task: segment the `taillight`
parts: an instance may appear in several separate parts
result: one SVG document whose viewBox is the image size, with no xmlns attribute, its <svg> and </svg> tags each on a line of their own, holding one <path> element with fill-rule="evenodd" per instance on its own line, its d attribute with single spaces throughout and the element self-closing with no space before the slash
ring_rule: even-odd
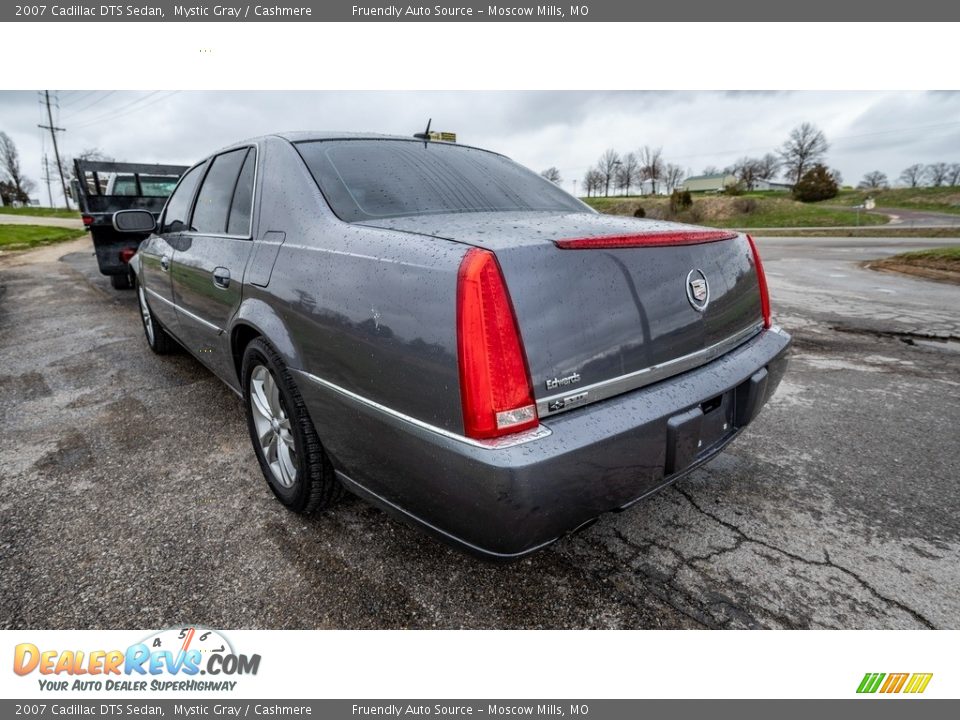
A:
<svg viewBox="0 0 960 720">
<path fill-rule="evenodd" d="M 92 216 L 85 214 L 83 215 L 82 216 L 82 221 L 85 226 L 93 225 L 94 219 Z"/>
<path fill-rule="evenodd" d="M 124 263 L 129 263 L 134 254 L 137 252 L 137 248 L 122 248 L 119 254 L 120 260 Z"/>
<path fill-rule="evenodd" d="M 693 230 L 691 231 L 660 231 L 619 235 L 561 239 L 553 241 L 559 249 L 601 249 L 670 246 L 700 244 L 737 238 L 737 233 L 728 231 L 716 230 Z"/>
<path fill-rule="evenodd" d="M 502 273 L 494 255 L 489 251 L 473 248 L 467 252 L 459 268 L 457 295 L 457 325 L 460 381 L 465 432 L 471 438 L 493 438 L 537 426 L 538 421 L 526 360 L 515 317 Z"/>
<path fill-rule="evenodd" d="M 771 327 L 771 313 L 769 292 L 765 275 L 760 256 L 755 242 L 751 236 L 747 234 L 747 239 L 749 243 L 753 257 L 755 270 L 758 281 L 761 299 L 761 307 L 765 329 Z"/>
</svg>

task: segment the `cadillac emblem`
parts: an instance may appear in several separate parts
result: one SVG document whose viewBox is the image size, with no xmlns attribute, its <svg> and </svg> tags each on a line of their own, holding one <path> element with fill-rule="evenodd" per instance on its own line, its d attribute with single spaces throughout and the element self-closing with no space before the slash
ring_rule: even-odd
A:
<svg viewBox="0 0 960 720">
<path fill-rule="evenodd" d="M 709 303 L 710 295 L 709 285 L 703 271 L 699 269 L 694 269 L 689 272 L 686 279 L 686 291 L 688 300 L 693 308 L 699 312 L 703 312 Z"/>
</svg>

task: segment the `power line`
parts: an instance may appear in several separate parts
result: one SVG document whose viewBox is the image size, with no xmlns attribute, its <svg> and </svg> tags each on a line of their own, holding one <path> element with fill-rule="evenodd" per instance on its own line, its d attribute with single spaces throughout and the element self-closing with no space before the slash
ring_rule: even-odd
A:
<svg viewBox="0 0 960 720">
<path fill-rule="evenodd" d="M 92 90 L 90 91 L 82 92 L 78 95 L 74 97 L 67 98 L 64 102 L 61 103 L 61 107 L 66 107 L 77 103 L 92 95 L 96 94 L 97 90 Z M 79 91 L 66 91 L 69 92 L 81 92 Z"/>
<path fill-rule="evenodd" d="M 129 104 L 126 111 L 117 113 L 112 112 L 75 126 L 75 129 L 81 129 L 98 124 L 107 119 L 114 120 L 143 110 L 161 101 L 167 100 L 181 91 L 168 91 L 168 94 L 155 98 L 151 101 L 138 107 L 131 107 Z M 149 95 L 139 99 L 137 102 L 142 102 L 163 91 L 155 91 Z"/>
<path fill-rule="evenodd" d="M 77 129 L 96 124 L 107 118 L 120 116 L 126 114 L 127 110 L 149 99 L 163 91 L 154 91 L 146 95 L 137 98 L 130 102 L 113 107 L 109 111 L 88 119 L 80 120 L 78 125 L 74 125 Z"/>
<path fill-rule="evenodd" d="M 118 91 L 108 91 L 103 95 L 82 107 L 74 108 L 72 112 L 67 114 L 64 119 L 72 118 L 81 113 L 96 105 L 117 92 Z"/>
</svg>

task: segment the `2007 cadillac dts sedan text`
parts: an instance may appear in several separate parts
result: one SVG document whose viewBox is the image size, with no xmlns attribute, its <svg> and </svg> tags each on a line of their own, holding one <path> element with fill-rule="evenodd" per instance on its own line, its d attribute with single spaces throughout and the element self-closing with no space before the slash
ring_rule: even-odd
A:
<svg viewBox="0 0 960 720">
<path fill-rule="evenodd" d="M 219 151 L 185 173 L 158 220 L 138 209 L 115 214 L 116 229 L 151 233 L 132 260 L 146 339 L 158 354 L 181 344 L 243 397 L 255 453 L 272 491 L 289 509 L 305 512 L 329 506 L 347 489 L 463 548 L 495 560 L 523 557 L 608 511 L 622 509 L 714 456 L 754 418 L 784 374 L 789 335 L 772 325 L 766 282 L 754 240 L 740 233 L 598 214 L 544 179 L 499 154 L 436 140 L 342 133 L 296 133 L 258 138 Z"/>
</svg>

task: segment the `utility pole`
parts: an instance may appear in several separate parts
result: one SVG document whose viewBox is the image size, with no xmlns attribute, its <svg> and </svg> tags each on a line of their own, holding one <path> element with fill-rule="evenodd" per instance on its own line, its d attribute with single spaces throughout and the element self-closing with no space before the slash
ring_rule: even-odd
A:
<svg viewBox="0 0 960 720">
<path fill-rule="evenodd" d="M 44 169 L 44 180 L 45 180 L 48 192 L 49 205 L 52 209 L 54 207 L 53 202 L 52 195 L 50 171 L 49 166 L 48 158 L 45 152 L 43 159 Z"/>
<path fill-rule="evenodd" d="M 44 91 L 49 125 L 38 125 L 40 128 L 49 130 L 51 134 L 55 156 L 67 209 L 71 209 L 69 197 L 64 177 L 58 149 L 56 134 L 58 132 L 65 131 L 65 128 L 55 127 L 53 123 L 49 91 Z"/>
</svg>

